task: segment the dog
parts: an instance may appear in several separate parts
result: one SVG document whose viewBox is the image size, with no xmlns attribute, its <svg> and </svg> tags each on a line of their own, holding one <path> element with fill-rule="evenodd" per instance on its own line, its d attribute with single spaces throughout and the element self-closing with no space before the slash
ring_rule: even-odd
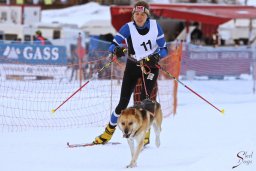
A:
<svg viewBox="0 0 256 171">
<path fill-rule="evenodd" d="M 122 111 L 120 116 L 118 119 L 118 126 L 122 132 L 123 133 L 123 137 L 128 139 L 127 140 L 130 148 L 132 158 L 130 164 L 126 167 L 128 168 L 132 168 L 137 166 L 136 162 L 139 155 L 144 145 L 144 139 L 147 132 L 150 128 L 152 124 L 153 125 L 154 131 L 156 136 L 155 143 L 158 148 L 160 145 L 160 136 L 162 120 L 163 117 L 161 107 L 159 103 L 148 99 L 147 99 L 141 102 L 141 104 L 130 107 L 123 110 Z M 134 140 L 136 140 L 137 145 L 135 150 L 134 145 Z"/>
</svg>

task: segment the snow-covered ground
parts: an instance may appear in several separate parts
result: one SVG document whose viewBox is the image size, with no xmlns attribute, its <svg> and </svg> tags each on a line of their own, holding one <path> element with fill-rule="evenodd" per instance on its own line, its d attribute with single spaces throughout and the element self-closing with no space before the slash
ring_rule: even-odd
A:
<svg viewBox="0 0 256 171">
<path fill-rule="evenodd" d="M 182 81 L 187 85 L 218 107 L 225 110 L 224 117 L 219 112 L 182 86 L 179 87 L 178 98 L 178 111 L 175 117 L 172 116 L 164 119 L 161 137 L 161 144 L 160 148 L 156 148 L 154 144 L 154 133 L 151 137 L 151 142 L 142 152 L 138 160 L 138 167 L 131 170 L 146 171 L 154 170 L 165 171 L 227 171 L 231 170 L 244 171 L 256 171 L 256 132 L 256 94 L 252 94 L 252 89 L 253 83 L 251 79 L 243 79 L 241 80 L 210 80 Z M 103 131 L 104 127 L 96 127 L 92 128 L 78 128 L 59 130 L 33 130 L 22 132 L 0 132 L 0 171 L 76 171 L 93 170 L 98 171 L 109 170 L 113 171 L 126 170 L 125 166 L 130 162 L 130 152 L 126 140 L 122 138 L 121 132 L 118 128 L 111 141 L 122 143 L 119 145 L 110 145 L 71 149 L 66 146 L 66 142 L 77 143 L 90 142 Z M 232 166 L 240 165 L 233 169 Z"/>
</svg>

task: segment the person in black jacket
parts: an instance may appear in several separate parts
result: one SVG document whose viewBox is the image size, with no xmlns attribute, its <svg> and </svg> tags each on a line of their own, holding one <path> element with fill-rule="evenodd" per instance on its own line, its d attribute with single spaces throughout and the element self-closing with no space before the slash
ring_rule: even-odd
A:
<svg viewBox="0 0 256 171">
<path fill-rule="evenodd" d="M 195 28 L 191 33 L 191 42 L 194 44 L 198 44 L 198 45 L 202 43 L 203 38 L 203 34 L 200 28 L 199 27 L 199 23 L 196 23 L 194 24 Z"/>
</svg>

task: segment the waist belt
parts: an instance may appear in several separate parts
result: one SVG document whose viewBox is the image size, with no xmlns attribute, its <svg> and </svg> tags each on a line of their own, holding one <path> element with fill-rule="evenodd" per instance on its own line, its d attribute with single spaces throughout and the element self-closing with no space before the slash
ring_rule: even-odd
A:
<svg viewBox="0 0 256 171">
<path fill-rule="evenodd" d="M 142 61 L 144 61 L 142 60 L 148 57 L 148 56 L 143 57 L 141 60 L 137 61 L 136 57 L 134 56 L 136 55 L 128 55 L 128 59 L 129 59 L 134 62 L 139 63 Z"/>
<path fill-rule="evenodd" d="M 133 57 L 136 55 L 129 55 L 127 59 L 128 59 L 136 63 L 140 63 L 140 61 L 138 61 Z"/>
</svg>

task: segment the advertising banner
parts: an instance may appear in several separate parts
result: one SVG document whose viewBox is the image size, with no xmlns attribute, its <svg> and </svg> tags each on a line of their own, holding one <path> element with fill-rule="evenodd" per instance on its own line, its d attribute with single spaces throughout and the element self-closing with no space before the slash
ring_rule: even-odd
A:
<svg viewBox="0 0 256 171">
<path fill-rule="evenodd" d="M 13 44 L 1 44 L 0 47 L 0 61 L 1 63 L 24 64 L 30 64 L 51 65 L 66 65 L 67 63 L 66 47 L 62 46 L 42 46 L 38 45 L 20 44 L 21 45 Z"/>
<path fill-rule="evenodd" d="M 214 49 L 209 49 L 199 48 L 198 50 L 190 48 L 187 52 L 183 57 L 182 64 L 182 74 L 186 74 L 187 71 L 193 71 L 195 72 L 197 76 L 238 76 L 242 74 L 250 74 L 250 70 L 252 59 L 252 53 L 250 49 L 242 49 L 238 48 L 228 49 L 229 48 L 223 49 L 218 48 Z"/>
</svg>

